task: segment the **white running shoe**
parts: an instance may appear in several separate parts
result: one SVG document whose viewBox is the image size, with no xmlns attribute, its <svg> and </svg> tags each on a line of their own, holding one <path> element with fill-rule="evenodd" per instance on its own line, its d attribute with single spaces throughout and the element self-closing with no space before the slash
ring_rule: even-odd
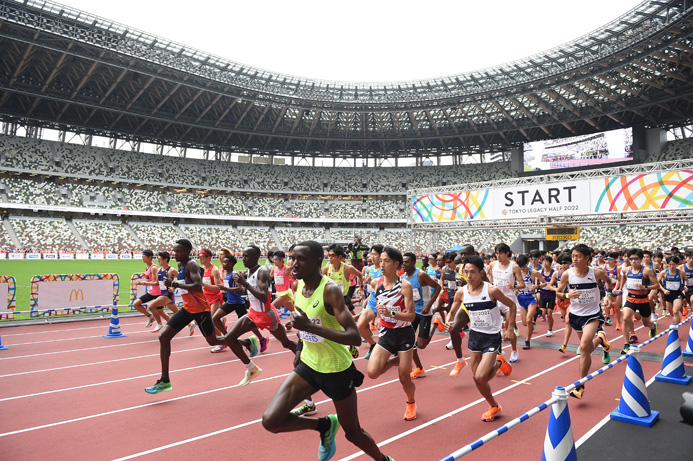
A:
<svg viewBox="0 0 693 461">
<path fill-rule="evenodd" d="M 148 328 L 152 326 L 155 321 L 155 320 L 152 314 L 148 318 L 147 322 L 145 326 L 145 328 Z"/>
<path fill-rule="evenodd" d="M 517 351 L 512 351 L 510 355 L 510 357 L 509 362 L 512 363 L 518 362 L 519 358 L 519 355 Z"/>
<path fill-rule="evenodd" d="M 156 333 L 160 331 L 163 327 L 163 325 L 161 324 L 157 324 L 153 330 L 152 329 L 151 333 Z"/>
<path fill-rule="evenodd" d="M 453 344 L 451 340 L 450 340 L 446 346 L 444 347 L 448 350 L 452 350 L 453 348 Z"/>
<path fill-rule="evenodd" d="M 552 330 L 548 330 L 546 334 L 546 337 L 553 337 L 554 335 Z"/>
<path fill-rule="evenodd" d="M 255 366 L 252 372 L 246 370 L 244 378 L 243 378 L 239 384 L 241 386 L 245 386 L 247 385 L 256 377 L 262 372 L 261 368 L 257 366 Z"/>
</svg>

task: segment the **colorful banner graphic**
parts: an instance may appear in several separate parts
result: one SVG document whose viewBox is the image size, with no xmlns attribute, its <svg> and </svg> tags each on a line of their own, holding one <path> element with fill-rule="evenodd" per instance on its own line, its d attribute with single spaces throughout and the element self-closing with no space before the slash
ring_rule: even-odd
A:
<svg viewBox="0 0 693 461">
<path fill-rule="evenodd" d="M 430 222 L 454 221 L 473 220 L 482 220 L 487 218 L 487 210 L 492 207 L 489 201 L 489 189 L 484 190 L 468 191 L 446 194 L 422 196 L 412 198 L 412 219 L 417 223 Z"/>
<path fill-rule="evenodd" d="M 55 274 L 35 275 L 31 281 L 31 293 L 30 304 L 32 317 L 37 316 L 65 315 L 77 313 L 104 311 L 110 310 L 112 306 L 118 304 L 119 284 L 119 275 L 114 273 L 90 274 Z"/>
<path fill-rule="evenodd" d="M 592 191 L 593 213 L 599 213 L 630 212 L 637 211 L 675 210 L 693 207 L 693 171 L 687 170 L 672 170 L 674 171 L 636 175 L 609 177 L 592 181 Z"/>
<path fill-rule="evenodd" d="M 5 318 L 11 319 L 14 318 L 14 312 L 16 305 L 16 279 L 12 276 L 0 275 L 0 319 Z M 7 299 L 6 304 L 1 300 Z"/>
</svg>

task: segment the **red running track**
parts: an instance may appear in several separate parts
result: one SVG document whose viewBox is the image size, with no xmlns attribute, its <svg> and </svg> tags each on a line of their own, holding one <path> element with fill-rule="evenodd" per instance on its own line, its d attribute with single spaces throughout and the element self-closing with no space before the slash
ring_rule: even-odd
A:
<svg viewBox="0 0 693 461">
<path fill-rule="evenodd" d="M 3 328 L 0 333 L 8 350 L 0 352 L 0 459 L 33 460 L 49 456 L 52 460 L 94 459 L 98 460 L 133 459 L 161 460 L 202 458 L 303 460 L 316 458 L 318 438 L 314 431 L 275 435 L 264 430 L 259 420 L 280 383 L 292 371 L 292 356 L 273 340 L 266 352 L 254 360 L 265 371 L 247 387 L 237 387 L 245 368 L 229 351 L 213 355 L 199 332 L 190 338 L 184 329 L 174 340 L 171 362 L 173 390 L 153 396 L 144 392 L 160 375 L 158 342 L 139 318 L 122 319 L 121 325 L 128 338 L 104 339 L 109 320 Z M 490 384 L 504 411 L 493 423 L 481 422 L 481 414 L 489 407 L 476 390 L 468 368 L 458 377 L 448 377 L 455 354 L 444 349 L 448 337 L 438 336 L 421 354 L 428 375 L 416 380 L 418 413 L 416 421 L 404 422 L 405 397 L 394 370 L 375 380 L 366 379 L 358 394 L 361 423 L 386 453 L 397 460 L 437 460 L 550 398 L 555 385 L 567 385 L 578 379 L 578 356 L 572 353 L 561 354 L 553 349 L 535 347 L 527 351 L 522 350 L 523 338 L 518 338 L 520 361 L 514 365 L 511 377 L 497 376 Z M 584 401 L 570 399 L 569 406 L 576 441 L 593 429 L 618 405 L 625 369 L 625 362 L 587 383 Z M 515 459 L 540 459 L 549 415 L 548 409 L 527 421 L 463 459 L 487 459 L 497 453 L 512 453 Z M 335 460 L 368 459 L 339 433 Z M 538 322 L 534 338 L 560 344 L 563 338 L 562 321 L 556 316 L 555 337 L 546 339 L 546 323 Z M 315 395 L 320 417 L 334 411 L 333 404 L 322 394 Z M 605 328 L 616 352 L 622 347 L 621 333 L 612 326 Z M 642 361 L 646 382 L 661 369 L 661 363 Z M 646 347 L 643 351 L 662 354 L 666 346 L 666 336 Z M 593 355 L 592 372 L 602 366 L 600 355 Z M 366 363 L 361 357 L 354 362 L 365 374 Z M 659 319 L 660 330 L 669 326 L 670 318 Z M 680 338 L 684 347 L 688 329 L 684 328 Z M 639 335 L 644 340 L 648 336 L 640 324 Z M 570 344 L 578 343 L 574 334 Z"/>
</svg>

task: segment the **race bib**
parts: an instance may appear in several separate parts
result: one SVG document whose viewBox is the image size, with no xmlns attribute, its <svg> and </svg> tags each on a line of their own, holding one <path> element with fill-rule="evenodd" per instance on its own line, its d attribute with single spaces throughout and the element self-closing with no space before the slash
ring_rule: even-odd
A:
<svg viewBox="0 0 693 461">
<path fill-rule="evenodd" d="M 641 290 L 645 288 L 642 284 L 642 280 L 640 279 L 631 278 L 627 278 L 626 285 L 627 289 L 630 290 Z"/>
<path fill-rule="evenodd" d="M 473 311 L 469 312 L 470 316 L 471 326 L 474 327 L 487 327 L 491 326 L 491 313 L 490 309 L 485 309 L 487 310 L 483 310 Z"/>
<path fill-rule="evenodd" d="M 178 295 L 188 294 L 188 290 L 180 288 L 176 288 L 175 290 L 175 294 Z"/>
<path fill-rule="evenodd" d="M 285 283 L 284 280 L 284 275 L 275 275 L 275 284 L 278 285 L 282 285 Z"/>
<path fill-rule="evenodd" d="M 226 280 L 223 280 L 223 283 L 224 287 L 229 288 L 230 288 L 230 284 L 228 279 L 224 279 Z"/>
<path fill-rule="evenodd" d="M 580 292 L 580 296 L 575 299 L 571 299 L 571 303 L 582 304 L 592 304 L 596 302 L 595 293 L 593 290 L 584 290 Z"/>
<path fill-rule="evenodd" d="M 399 321 L 398 320 L 391 317 L 386 316 L 382 316 L 382 320 L 389 323 L 396 323 Z M 400 307 L 398 306 L 393 306 L 388 308 L 388 314 L 390 311 L 401 312 Z"/>
<path fill-rule="evenodd" d="M 457 288 L 457 284 L 456 280 L 448 280 L 447 283 L 447 288 L 450 290 L 454 290 Z"/>
<path fill-rule="evenodd" d="M 163 281 L 159 281 L 159 286 L 161 290 L 165 291 L 166 289 L 165 283 Z"/>
<path fill-rule="evenodd" d="M 679 281 L 667 281 L 666 284 L 668 290 L 672 291 L 676 291 L 680 289 L 680 285 L 681 285 Z"/>
<path fill-rule="evenodd" d="M 416 288 L 414 289 L 413 290 L 413 299 L 414 301 L 418 301 L 422 299 L 421 296 L 420 289 Z"/>
<path fill-rule="evenodd" d="M 300 335 L 300 338 L 304 341 L 312 343 L 320 343 L 325 341 L 323 337 L 310 333 L 308 333 L 303 331 L 299 331 Z M 321 325 L 321 317 L 308 317 L 311 323 L 315 325 Z"/>
<path fill-rule="evenodd" d="M 205 284 L 211 284 L 211 278 L 209 277 L 203 277 L 202 279 L 202 283 Z"/>
<path fill-rule="evenodd" d="M 337 283 L 338 286 L 340 290 L 344 293 L 344 284 L 342 283 Z"/>
</svg>

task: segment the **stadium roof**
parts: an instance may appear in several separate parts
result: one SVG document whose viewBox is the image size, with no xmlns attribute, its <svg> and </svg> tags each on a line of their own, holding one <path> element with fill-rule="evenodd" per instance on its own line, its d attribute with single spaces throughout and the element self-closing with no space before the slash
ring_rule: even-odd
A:
<svg viewBox="0 0 693 461">
<path fill-rule="evenodd" d="M 647 1 L 605 26 L 566 45 L 510 63 L 450 77 L 422 81 L 379 84 L 322 81 L 277 74 L 235 63 L 80 11 L 49 2 L 0 0 L 0 120 L 141 141 L 214 150 L 301 156 L 427 156 L 502 151 L 529 141 L 575 135 L 631 126 L 655 127 L 690 123 L 693 112 L 693 57 L 691 1 Z"/>
</svg>

